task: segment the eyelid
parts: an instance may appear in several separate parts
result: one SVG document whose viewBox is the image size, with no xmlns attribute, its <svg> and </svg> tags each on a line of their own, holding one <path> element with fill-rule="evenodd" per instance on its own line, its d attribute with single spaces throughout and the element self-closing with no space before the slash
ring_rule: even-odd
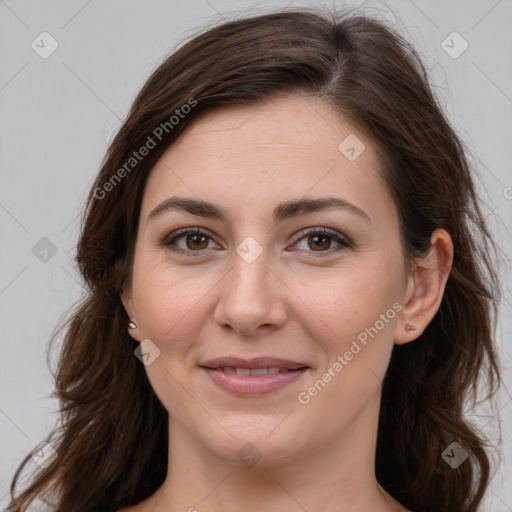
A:
<svg viewBox="0 0 512 512">
<path fill-rule="evenodd" d="M 172 241 L 176 238 L 182 235 L 187 234 L 202 234 L 207 235 L 213 238 L 213 235 L 208 229 L 196 226 L 190 226 L 175 230 L 165 236 L 162 241 L 162 245 L 168 243 Z"/>
<path fill-rule="evenodd" d="M 314 226 L 316 227 L 303 228 L 292 237 L 296 241 L 308 235 L 319 234 L 324 234 L 330 236 L 335 239 L 339 238 L 339 239 L 348 244 L 351 244 L 351 241 L 344 235 L 333 229 L 327 227 L 321 226 Z"/>
</svg>

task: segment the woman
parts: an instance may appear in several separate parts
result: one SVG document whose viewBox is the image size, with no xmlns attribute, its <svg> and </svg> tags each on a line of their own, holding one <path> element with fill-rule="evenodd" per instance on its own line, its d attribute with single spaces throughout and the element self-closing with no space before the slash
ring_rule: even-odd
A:
<svg viewBox="0 0 512 512">
<path fill-rule="evenodd" d="M 36 498 L 53 503 L 57 511 L 108 511 L 355 510 L 432 512 L 477 511 L 489 481 L 490 463 L 485 439 L 463 416 L 463 404 L 482 376 L 487 379 L 491 396 L 500 380 L 491 327 L 499 289 L 488 251 L 494 246 L 481 213 L 463 146 L 441 112 L 417 53 L 385 23 L 352 14 L 331 15 L 311 10 L 292 10 L 227 22 L 195 37 L 163 62 L 144 85 L 107 154 L 89 197 L 76 258 L 90 292 L 70 317 L 56 379 L 56 394 L 62 402 L 62 424 L 39 452 L 52 454 L 23 492 L 15 487 L 29 454 L 13 479 L 11 510 L 24 510 Z"/>
</svg>

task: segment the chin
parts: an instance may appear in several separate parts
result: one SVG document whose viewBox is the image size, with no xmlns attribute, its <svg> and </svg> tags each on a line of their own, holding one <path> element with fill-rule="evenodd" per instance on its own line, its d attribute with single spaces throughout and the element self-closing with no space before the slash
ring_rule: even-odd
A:
<svg viewBox="0 0 512 512">
<path fill-rule="evenodd" d="M 223 418 L 222 424 L 224 428 L 210 429 L 204 433 L 203 441 L 208 450 L 216 456 L 234 464 L 248 467 L 277 465 L 286 461 L 293 459 L 304 442 L 300 437 L 304 436 L 304 432 L 288 420 L 283 423 L 283 416 L 248 415 L 228 417 Z M 218 436 L 212 437 L 212 432 L 216 432 Z"/>
</svg>

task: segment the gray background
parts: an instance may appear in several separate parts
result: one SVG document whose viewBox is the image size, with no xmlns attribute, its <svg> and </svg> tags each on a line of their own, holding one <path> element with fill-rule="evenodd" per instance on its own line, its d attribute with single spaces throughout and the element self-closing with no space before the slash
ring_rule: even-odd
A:
<svg viewBox="0 0 512 512">
<path fill-rule="evenodd" d="M 56 402 L 48 397 L 52 390 L 52 377 L 45 360 L 49 336 L 62 315 L 82 291 L 73 263 L 80 211 L 106 149 L 138 91 L 153 68 L 185 37 L 206 23 L 220 21 L 236 10 L 252 14 L 287 5 L 310 5 L 314 2 L 267 2 L 212 0 L 189 0 L 185 2 L 126 0 L 40 1 L 0 0 L 0 224 L 1 228 L 0 303 L 2 346 L 0 386 L 0 507 L 6 506 L 8 485 L 17 465 L 46 435 L 56 422 Z M 512 116 L 511 1 L 445 1 L 406 0 L 391 2 L 351 2 L 348 6 L 361 5 L 363 11 L 394 21 L 423 56 L 436 90 L 453 125 L 469 147 L 480 174 L 480 185 L 489 221 L 505 253 L 511 254 L 510 224 L 512 205 Z M 512 412 L 510 271 L 503 267 L 504 296 L 497 339 L 504 367 L 504 386 L 498 398 L 497 409 L 501 409 L 502 464 L 492 484 L 484 509 L 495 512 L 512 511 Z M 53 54 L 44 60 L 30 46 L 43 30 L 49 32 L 59 45 Z M 450 57 L 441 45 L 451 32 L 458 31 L 470 47 L 457 58 Z M 488 410 L 478 410 L 472 417 L 495 442 L 499 437 L 499 425 Z M 32 248 L 46 236 L 58 252 L 36 255 Z M 324 5 L 344 5 L 334 1 Z"/>
</svg>

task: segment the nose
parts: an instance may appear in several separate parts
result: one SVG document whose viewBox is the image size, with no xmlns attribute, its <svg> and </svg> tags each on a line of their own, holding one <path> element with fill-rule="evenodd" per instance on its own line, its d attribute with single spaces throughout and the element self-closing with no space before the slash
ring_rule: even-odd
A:
<svg viewBox="0 0 512 512">
<path fill-rule="evenodd" d="M 219 284 L 220 296 L 214 315 L 215 322 L 222 327 L 232 329 L 243 336 L 254 336 L 265 330 L 274 330 L 284 325 L 286 318 L 286 287 L 281 276 L 269 267 L 265 251 L 256 260 L 249 263 L 235 253 L 233 266 Z"/>
</svg>

